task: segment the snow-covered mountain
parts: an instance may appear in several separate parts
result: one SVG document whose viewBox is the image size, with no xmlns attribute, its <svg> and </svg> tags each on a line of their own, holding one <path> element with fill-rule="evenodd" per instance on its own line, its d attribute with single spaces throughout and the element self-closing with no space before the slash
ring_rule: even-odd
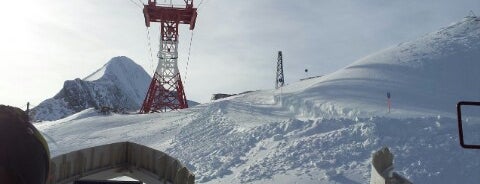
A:
<svg viewBox="0 0 480 184">
<path fill-rule="evenodd" d="M 96 108 L 104 106 L 110 107 L 115 109 L 138 110 L 142 103 L 151 78 L 144 70 L 143 68 L 127 57 L 122 56 L 113 58 L 102 67 L 90 75 L 83 79 L 77 79 L 65 81 L 62 89 L 54 97 L 44 101 L 31 110 L 33 119 L 37 121 L 46 120 L 57 120 L 91 107 Z"/>
<path fill-rule="evenodd" d="M 35 121 L 52 120 L 60 119 L 81 111 L 88 108 L 98 108 L 104 106 L 119 110 L 136 111 L 140 108 L 144 100 L 146 91 L 152 78 L 147 74 L 143 68 L 127 57 L 123 56 L 113 58 L 102 67 L 93 73 L 83 79 L 67 80 L 60 92 L 53 97 L 44 101 L 32 109 L 32 116 Z M 199 103 L 188 101 L 190 107 Z"/>
<path fill-rule="evenodd" d="M 478 150 L 465 150 L 460 147 L 454 113 L 456 100 L 474 100 L 480 98 L 479 87 L 475 83 L 480 77 L 476 69 L 480 67 L 480 18 L 468 17 L 459 22 L 414 41 L 400 44 L 366 57 L 334 73 L 318 78 L 293 83 L 278 90 L 257 91 L 220 100 L 175 112 L 152 114 L 118 115 L 89 117 L 90 110 L 81 111 L 69 119 L 35 124 L 49 138 L 49 145 L 53 156 L 79 149 L 113 142 L 132 141 L 163 151 L 181 160 L 195 174 L 197 183 L 369 183 L 371 153 L 387 145 L 395 156 L 395 170 L 415 183 L 477 183 L 480 179 L 480 159 Z M 392 93 L 392 112 L 387 113 L 386 92 Z"/>
</svg>

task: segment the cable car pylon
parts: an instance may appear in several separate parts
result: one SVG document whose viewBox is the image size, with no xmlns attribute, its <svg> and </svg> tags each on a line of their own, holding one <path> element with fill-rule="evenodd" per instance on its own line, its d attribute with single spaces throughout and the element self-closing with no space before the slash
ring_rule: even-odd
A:
<svg viewBox="0 0 480 184">
<path fill-rule="evenodd" d="M 285 81 L 284 81 L 283 64 L 283 60 L 282 51 L 278 51 L 277 65 L 276 78 L 275 88 L 277 89 L 283 87 Z"/>
<path fill-rule="evenodd" d="M 144 5 L 143 11 L 145 20 L 145 25 L 149 28 L 151 22 L 160 22 L 160 47 L 158 55 L 158 64 L 146 94 L 140 113 L 163 112 L 179 109 L 188 108 L 187 99 L 184 90 L 178 67 L 178 40 L 179 36 L 178 31 L 180 24 L 188 24 L 191 31 L 194 29 L 197 15 L 197 8 L 193 8 L 193 0 L 185 0 L 185 8 L 174 7 L 158 6 L 156 0 L 148 0 L 148 4 Z"/>
</svg>

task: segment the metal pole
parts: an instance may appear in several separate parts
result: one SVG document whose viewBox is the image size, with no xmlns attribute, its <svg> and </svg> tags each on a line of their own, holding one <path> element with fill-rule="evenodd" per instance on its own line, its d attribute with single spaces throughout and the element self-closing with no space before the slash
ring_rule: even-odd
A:
<svg viewBox="0 0 480 184">
<path fill-rule="evenodd" d="M 27 102 L 27 107 L 26 111 L 27 117 L 27 121 L 30 121 L 29 112 L 29 108 L 30 104 L 31 103 Z"/>
</svg>

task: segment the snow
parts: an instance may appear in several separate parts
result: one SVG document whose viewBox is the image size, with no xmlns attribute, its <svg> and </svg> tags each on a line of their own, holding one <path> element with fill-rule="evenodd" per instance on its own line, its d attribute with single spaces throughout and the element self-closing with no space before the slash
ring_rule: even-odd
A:
<svg viewBox="0 0 480 184">
<path fill-rule="evenodd" d="M 95 72 L 83 79 L 83 80 L 88 81 L 95 81 L 102 80 L 109 82 L 114 81 L 118 84 L 117 88 L 123 89 L 127 95 L 125 96 L 134 97 L 136 102 L 142 102 L 144 98 L 145 92 L 145 86 L 148 86 L 149 80 L 151 78 L 145 77 L 144 72 L 137 72 L 139 71 L 143 71 L 143 68 L 134 62 L 130 58 L 123 56 L 113 58 L 102 67 Z"/>
<path fill-rule="evenodd" d="M 42 117 L 47 117 L 44 119 L 50 119 L 52 117 L 64 117 L 66 113 L 67 114 L 71 114 L 75 113 L 73 110 L 68 108 L 68 106 L 67 101 L 66 103 L 64 99 L 58 99 L 52 98 L 46 100 L 42 102 L 43 104 L 43 108 L 39 110 L 35 110 L 35 116 Z"/>
<path fill-rule="evenodd" d="M 356 116 L 369 116 L 385 112 L 386 100 L 386 93 L 391 91 L 394 110 L 393 114 L 398 114 L 402 116 L 406 113 L 421 115 L 426 111 L 430 110 L 431 114 L 451 112 L 457 102 L 461 100 L 479 100 L 480 87 L 477 83 L 478 73 L 477 68 L 480 56 L 479 47 L 480 27 L 478 22 L 473 18 L 467 18 L 462 21 L 433 33 L 428 34 L 417 40 L 388 48 L 361 59 L 342 69 L 329 75 L 318 78 L 306 83 L 305 87 L 288 86 L 282 91 L 294 93 L 283 95 L 282 101 L 284 105 L 291 105 L 295 111 L 311 117 L 325 116 L 324 112 L 329 112 L 332 117 L 343 116 L 351 117 Z M 307 106 L 310 111 L 300 109 Z M 330 104 L 332 99 L 336 100 Z M 357 111 L 360 108 L 362 112 Z"/>
<path fill-rule="evenodd" d="M 476 70 L 480 65 L 480 22 L 471 17 L 411 42 L 403 43 L 365 57 L 338 71 L 322 77 L 292 83 L 279 90 L 269 90 L 257 91 L 199 105 L 192 108 L 166 113 L 121 115 L 117 114 L 99 115 L 86 110 L 65 119 L 35 124 L 48 138 L 52 156 L 88 147 L 115 142 L 128 141 L 139 143 L 165 152 L 178 159 L 195 173 L 197 183 L 369 183 L 371 153 L 387 145 L 395 156 L 395 170 L 415 183 L 476 183 L 480 178 L 480 159 L 478 151 L 462 149 L 459 145 L 455 113 L 455 103 L 460 100 L 474 100 L 480 98 L 480 86 L 476 85 L 480 74 Z M 386 92 L 392 92 L 392 113 L 386 111 Z"/>
<path fill-rule="evenodd" d="M 88 81 L 94 81 L 98 80 L 104 76 L 105 74 L 106 69 L 107 67 L 110 63 L 108 61 L 108 63 L 104 65 L 104 66 L 100 68 L 96 71 L 83 79 L 83 80 Z"/>
</svg>

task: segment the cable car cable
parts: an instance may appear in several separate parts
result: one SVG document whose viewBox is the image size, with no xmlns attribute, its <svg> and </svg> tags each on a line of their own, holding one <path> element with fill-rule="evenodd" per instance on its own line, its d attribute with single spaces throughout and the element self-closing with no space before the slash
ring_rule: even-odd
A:
<svg viewBox="0 0 480 184">
<path fill-rule="evenodd" d="M 191 38 L 190 40 L 188 54 L 187 61 L 185 69 L 184 82 L 184 86 L 186 83 L 188 71 L 188 68 L 190 60 L 191 53 L 192 41 L 193 43 L 194 30 L 192 30 L 191 34 Z"/>
</svg>

